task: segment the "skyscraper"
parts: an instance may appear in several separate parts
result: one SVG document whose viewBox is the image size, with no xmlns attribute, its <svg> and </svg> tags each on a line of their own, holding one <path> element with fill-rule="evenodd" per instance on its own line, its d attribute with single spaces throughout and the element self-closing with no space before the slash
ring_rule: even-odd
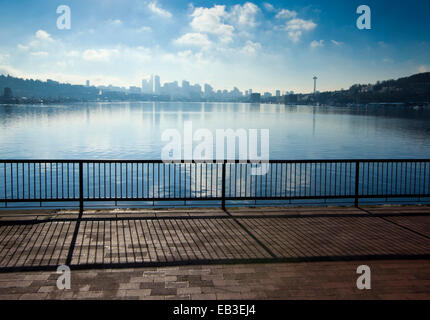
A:
<svg viewBox="0 0 430 320">
<path fill-rule="evenodd" d="M 142 92 L 148 94 L 152 94 L 153 92 L 153 76 L 151 76 L 150 75 L 149 80 L 143 79 L 142 82 Z"/>
<path fill-rule="evenodd" d="M 155 94 L 159 94 L 160 93 L 161 85 L 160 80 L 160 76 L 156 75 L 154 77 L 154 92 Z"/>
<path fill-rule="evenodd" d="M 90 80 L 86 80 L 86 87 L 89 87 L 90 85 Z"/>
<path fill-rule="evenodd" d="M 149 85 L 149 90 L 151 91 L 148 91 L 152 94 L 154 91 L 154 76 L 152 75 L 150 76 Z"/>
<path fill-rule="evenodd" d="M 204 93 L 206 98 L 212 97 L 214 93 L 212 86 L 208 84 L 204 84 Z"/>
<path fill-rule="evenodd" d="M 313 77 L 314 83 L 314 94 L 316 94 L 316 83 L 318 78 L 315 76 Z"/>
<path fill-rule="evenodd" d="M 188 81 L 184 80 L 182 82 L 182 88 L 181 86 L 182 94 L 183 96 L 188 97 L 190 93 L 190 83 Z"/>
</svg>

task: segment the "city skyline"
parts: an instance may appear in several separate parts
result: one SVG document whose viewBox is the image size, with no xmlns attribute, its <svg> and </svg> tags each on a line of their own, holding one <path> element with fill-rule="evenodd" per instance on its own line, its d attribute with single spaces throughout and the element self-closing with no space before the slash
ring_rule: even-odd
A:
<svg viewBox="0 0 430 320">
<path fill-rule="evenodd" d="M 136 86 L 146 74 L 161 74 L 167 83 L 184 78 L 193 83 L 208 83 L 221 90 L 237 87 L 242 89 L 251 88 L 259 92 L 281 89 L 304 93 L 313 91 L 313 82 L 308 80 L 316 75 L 322 80 L 320 91 L 338 90 L 359 83 L 372 83 L 382 79 L 390 79 L 430 70 L 430 39 L 427 31 L 430 26 L 426 14 L 430 9 L 429 1 L 398 2 L 387 4 L 372 0 L 366 1 L 372 11 L 372 30 L 359 30 L 356 25 L 357 8 L 362 2 L 352 1 L 319 1 L 309 6 L 300 1 L 224 1 L 220 2 L 200 1 L 195 2 L 158 0 L 144 1 L 131 0 L 119 1 L 69 1 L 71 12 L 71 30 L 60 30 L 56 27 L 58 2 L 49 0 L 39 4 L 26 0 L 18 3 L 0 0 L 1 9 L 0 18 L 0 73 L 21 77 L 81 84 L 89 80 L 93 85 Z"/>
<path fill-rule="evenodd" d="M 161 81 L 161 76 L 154 74 L 145 77 L 142 81 L 140 87 L 136 85 L 132 85 L 128 87 L 119 87 L 111 84 L 107 86 L 96 86 L 96 88 L 121 91 L 138 94 L 170 95 L 173 96 L 188 96 L 194 94 L 203 94 L 204 97 L 209 97 L 214 96 L 217 94 L 227 94 L 232 93 L 237 95 L 237 97 L 242 96 L 250 96 L 253 92 L 258 92 L 252 88 L 247 89 L 239 88 L 237 86 L 227 89 L 221 89 L 215 88 L 209 83 L 203 83 L 203 85 L 198 83 L 192 83 L 186 79 L 179 81 L 178 79 L 171 82 L 166 81 L 164 82 Z M 295 91 L 286 89 L 282 90 L 275 88 L 259 93 L 263 96 L 273 96 L 280 97 L 285 94 L 293 94 Z M 89 80 L 86 80 L 86 86 L 89 86 Z"/>
</svg>

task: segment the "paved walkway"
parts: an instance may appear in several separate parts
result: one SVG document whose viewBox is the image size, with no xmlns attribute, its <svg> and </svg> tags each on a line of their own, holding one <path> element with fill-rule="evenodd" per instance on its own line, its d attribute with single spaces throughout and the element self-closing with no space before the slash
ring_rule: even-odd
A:
<svg viewBox="0 0 430 320">
<path fill-rule="evenodd" d="M 0 221 L 0 299 L 37 298 L 141 298 L 158 299 L 173 298 L 196 299 L 202 298 L 224 299 L 359 298 L 367 299 L 390 298 L 430 298 L 430 208 L 422 206 L 384 207 L 350 208 L 251 208 L 231 209 L 226 212 L 218 209 L 204 209 L 87 211 L 81 220 L 77 220 L 77 213 L 72 211 L 50 212 L 43 211 L 23 214 L 19 212 L 3 212 Z M 61 291 L 56 288 L 56 267 L 62 263 L 72 267 L 72 290 Z M 356 289 L 356 268 L 362 264 L 370 265 L 372 272 L 372 290 L 362 291 Z"/>
</svg>

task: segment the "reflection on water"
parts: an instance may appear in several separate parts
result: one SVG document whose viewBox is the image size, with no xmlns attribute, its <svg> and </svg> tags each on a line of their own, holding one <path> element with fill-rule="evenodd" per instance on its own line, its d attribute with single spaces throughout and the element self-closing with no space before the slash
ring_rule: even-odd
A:
<svg viewBox="0 0 430 320">
<path fill-rule="evenodd" d="M 173 128 L 183 130 L 184 121 L 192 121 L 194 130 L 206 128 L 215 133 L 215 129 L 270 129 L 270 159 L 401 158 L 428 158 L 430 154 L 430 108 L 382 107 L 331 107 L 293 106 L 258 104 L 226 103 L 143 103 L 92 103 L 50 106 L 0 106 L 0 158 L 6 159 L 21 158 L 96 159 L 160 159 L 162 147 L 167 143 L 160 140 L 163 130 Z"/>
</svg>

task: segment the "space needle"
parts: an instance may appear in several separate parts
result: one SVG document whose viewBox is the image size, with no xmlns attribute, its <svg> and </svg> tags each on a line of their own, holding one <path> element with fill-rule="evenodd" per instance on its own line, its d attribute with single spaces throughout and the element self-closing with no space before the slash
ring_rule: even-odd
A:
<svg viewBox="0 0 430 320">
<path fill-rule="evenodd" d="M 316 83 L 318 78 L 315 76 L 313 77 L 314 83 L 314 96 L 316 93 Z"/>
</svg>

